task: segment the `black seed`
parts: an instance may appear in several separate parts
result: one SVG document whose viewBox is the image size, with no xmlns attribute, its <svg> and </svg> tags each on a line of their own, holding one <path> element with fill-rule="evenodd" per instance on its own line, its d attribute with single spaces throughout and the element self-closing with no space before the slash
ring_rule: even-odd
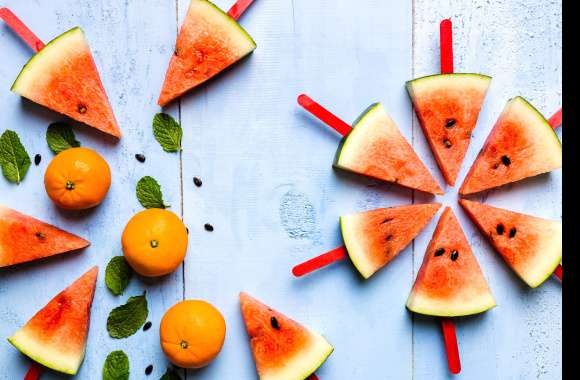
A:
<svg viewBox="0 0 580 380">
<path fill-rule="evenodd" d="M 498 169 L 499 167 L 499 163 L 495 163 L 493 166 L 493 169 Z"/>
<path fill-rule="evenodd" d="M 515 237 L 517 231 L 515 227 L 512 227 L 509 232 L 509 238 L 511 238 Z"/>
<path fill-rule="evenodd" d="M 436 250 L 434 255 L 436 256 L 440 256 L 444 254 L 445 253 L 445 249 L 444 248 L 440 248 Z"/>
<path fill-rule="evenodd" d="M 215 229 L 214 228 L 211 224 L 207 223 L 204 226 L 205 230 L 211 232 Z"/>
<path fill-rule="evenodd" d="M 35 165 L 38 166 L 40 163 L 42 158 L 40 154 L 36 154 L 34 160 Z"/>
<path fill-rule="evenodd" d="M 504 231 L 504 226 L 502 224 L 498 224 L 496 228 L 496 230 L 499 235 L 503 235 Z"/>
<path fill-rule="evenodd" d="M 81 114 L 85 114 L 87 111 L 87 107 L 83 104 L 78 104 L 77 109 L 77 111 Z"/>
<path fill-rule="evenodd" d="M 148 365 L 150 366 L 146 367 L 145 372 L 146 375 L 150 375 L 152 373 L 153 369 L 153 365 Z"/>
<path fill-rule="evenodd" d="M 452 144 L 450 140 L 446 139 L 443 142 L 444 146 L 449 149 L 450 148 L 452 147 Z"/>
<path fill-rule="evenodd" d="M 452 261 L 458 260 L 457 259 L 459 255 L 458 251 L 457 250 L 453 250 L 450 257 Z"/>
<path fill-rule="evenodd" d="M 149 321 L 145 323 L 143 327 L 143 331 L 145 331 L 149 330 L 152 326 L 152 322 Z"/>
<path fill-rule="evenodd" d="M 455 126 L 456 122 L 456 120 L 454 119 L 447 119 L 445 125 L 446 128 L 451 128 Z"/>
<path fill-rule="evenodd" d="M 505 155 L 504 154 L 501 158 L 502 163 L 506 166 L 509 166 L 511 163 L 511 161 L 509 157 Z"/>
<path fill-rule="evenodd" d="M 143 154 L 135 154 L 135 158 L 140 162 L 142 163 L 145 162 L 146 158 Z"/>
<path fill-rule="evenodd" d="M 37 238 L 42 240 L 46 238 L 46 236 L 41 232 L 36 232 L 35 235 Z"/>
<path fill-rule="evenodd" d="M 273 328 L 277 330 L 280 330 L 280 326 L 278 321 L 276 317 L 274 316 L 272 316 L 270 321 Z"/>
<path fill-rule="evenodd" d="M 392 221 L 394 218 L 387 218 L 380 223 L 383 224 L 384 224 Z"/>
<path fill-rule="evenodd" d="M 386 238 L 387 242 L 388 241 L 392 240 L 393 236 L 394 235 L 388 235 Z"/>
<path fill-rule="evenodd" d="M 196 177 L 195 178 L 194 176 L 193 181 L 195 185 L 195 186 L 200 187 L 202 186 L 202 182 L 200 178 Z"/>
</svg>

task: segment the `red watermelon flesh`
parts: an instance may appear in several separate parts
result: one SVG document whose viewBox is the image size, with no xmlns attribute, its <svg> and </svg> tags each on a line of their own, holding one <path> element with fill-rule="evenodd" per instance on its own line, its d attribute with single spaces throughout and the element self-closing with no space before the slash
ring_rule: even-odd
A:
<svg viewBox="0 0 580 380">
<path fill-rule="evenodd" d="M 209 79 L 249 54 L 256 48 L 255 42 L 237 22 L 212 3 L 206 0 L 191 0 L 189 8 L 177 39 L 175 51 L 171 58 L 159 99 L 158 104 L 162 106 Z"/>
<path fill-rule="evenodd" d="M 87 247 L 90 242 L 56 227 L 33 218 L 6 207 L 0 205 L 0 267 L 5 267 L 63 253 L 81 249 Z"/>
<path fill-rule="evenodd" d="M 82 30 L 77 27 L 62 34 L 47 44 L 43 49 L 33 56 L 23 68 L 12 86 L 11 90 L 20 95 L 44 106 L 118 138 L 122 136 L 110 105 L 91 52 Z"/>
<path fill-rule="evenodd" d="M 488 238 L 490 242 L 516 274 L 530 286 L 534 288 L 543 283 L 554 271 L 561 261 L 562 255 L 562 224 L 557 222 L 486 205 L 477 202 L 461 199 L 460 203 L 483 234 Z"/>
<path fill-rule="evenodd" d="M 412 205 L 378 209 L 341 216 L 340 220 L 342 236 L 350 258 L 363 277 L 367 279 L 397 256 L 424 228 L 438 211 L 441 205 L 437 203 L 430 204 Z"/>
<path fill-rule="evenodd" d="M 471 194 L 544 173 L 560 168 L 562 164 L 562 146 L 557 136 L 548 122 L 531 104 L 521 97 L 516 97 L 509 101 L 501 114 L 469 172 L 460 189 L 460 194 Z"/>
<path fill-rule="evenodd" d="M 76 374 L 84 357 L 86 343 L 90 321 L 90 310 L 93 298 L 97 278 L 98 268 L 95 266 L 56 296 L 43 308 L 39 311 L 20 329 L 13 334 L 8 340 L 25 355 L 51 369 L 71 375 Z"/>
<path fill-rule="evenodd" d="M 416 79 L 408 82 L 406 86 L 413 103 L 420 124 L 438 164 L 447 183 L 452 186 L 454 185 L 470 142 L 473 129 L 474 129 L 487 91 L 491 81 L 490 77 L 478 74 L 449 74 L 433 75 Z"/>
<path fill-rule="evenodd" d="M 250 338 L 251 347 L 260 380 L 305 379 L 318 369 L 333 351 L 333 347 L 327 342 L 325 338 L 269 307 L 252 297 L 242 292 L 240 296 L 241 309 L 247 331 Z"/>
<path fill-rule="evenodd" d="M 442 190 L 413 149 L 401 133 L 399 129 L 380 103 L 375 103 L 366 109 L 353 124 L 353 129 L 342 141 L 337 151 L 334 166 L 338 168 L 377 179 L 398 184 L 410 188 L 434 194 L 443 194 Z"/>
<path fill-rule="evenodd" d="M 407 302 L 408 309 L 414 312 L 427 315 L 453 317 L 480 313 L 495 306 L 495 302 L 484 276 L 456 217 L 450 208 L 446 208 L 441 217 L 426 251 L 424 259 Z"/>
</svg>

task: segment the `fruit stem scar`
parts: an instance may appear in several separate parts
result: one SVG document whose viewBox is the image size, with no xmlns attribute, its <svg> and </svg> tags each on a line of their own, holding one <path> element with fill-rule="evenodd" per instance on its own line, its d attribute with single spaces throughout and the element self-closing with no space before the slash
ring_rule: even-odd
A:
<svg viewBox="0 0 580 380">
<path fill-rule="evenodd" d="M 73 190 L 75 188 L 75 184 L 72 181 L 68 180 L 67 181 L 65 186 L 67 190 Z"/>
<path fill-rule="evenodd" d="M 187 349 L 188 347 L 188 343 L 186 341 L 182 340 L 180 343 L 180 347 L 183 349 Z"/>
<path fill-rule="evenodd" d="M 151 247 L 154 248 L 158 247 L 158 241 L 156 240 L 151 240 L 150 243 Z"/>
</svg>

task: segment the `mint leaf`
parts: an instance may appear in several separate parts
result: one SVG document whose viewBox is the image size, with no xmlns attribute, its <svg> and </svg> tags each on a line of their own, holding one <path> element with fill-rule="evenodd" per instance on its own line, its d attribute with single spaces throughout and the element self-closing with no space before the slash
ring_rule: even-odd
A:
<svg viewBox="0 0 580 380">
<path fill-rule="evenodd" d="M 155 138 L 166 152 L 176 152 L 181 149 L 182 129 L 178 122 L 174 118 L 167 114 L 163 113 L 159 113 L 154 116 L 153 123 L 153 133 Z"/>
<path fill-rule="evenodd" d="M 0 163 L 4 177 L 10 182 L 18 184 L 23 180 L 30 166 L 31 161 L 29 156 L 22 144 L 16 132 L 7 129 L 0 137 Z"/>
<path fill-rule="evenodd" d="M 81 145 L 79 141 L 75 137 L 74 133 L 72 129 L 68 124 L 62 123 L 51 123 L 47 129 L 46 133 L 46 137 L 47 143 L 50 149 L 56 154 L 73 147 L 80 147 Z"/>
<path fill-rule="evenodd" d="M 164 203 L 163 197 L 160 186 L 157 181 L 153 178 L 149 176 L 145 176 L 140 179 L 137 184 L 136 189 L 136 194 L 138 199 L 142 206 L 148 209 L 151 208 L 160 208 L 164 209 L 170 207 L 170 206 Z"/>
<path fill-rule="evenodd" d="M 120 306 L 113 309 L 110 313 L 107 320 L 107 329 L 111 338 L 125 338 L 134 334 L 146 321 L 148 314 L 148 307 L 145 292 L 140 296 L 130 297 L 126 304 Z"/>
<path fill-rule="evenodd" d="M 103 371 L 102 376 L 103 380 L 129 380 L 129 361 L 127 355 L 122 351 L 118 350 L 110 353 L 107 357 L 103 366 Z"/>
<path fill-rule="evenodd" d="M 123 256 L 114 256 L 109 262 L 106 268 L 105 277 L 105 281 L 107 288 L 115 295 L 121 295 L 129 283 L 133 273 L 131 268 L 128 264 Z"/>
<path fill-rule="evenodd" d="M 160 379 L 161 380 L 182 380 L 180 376 L 173 370 L 168 368 L 166 372 Z"/>
</svg>

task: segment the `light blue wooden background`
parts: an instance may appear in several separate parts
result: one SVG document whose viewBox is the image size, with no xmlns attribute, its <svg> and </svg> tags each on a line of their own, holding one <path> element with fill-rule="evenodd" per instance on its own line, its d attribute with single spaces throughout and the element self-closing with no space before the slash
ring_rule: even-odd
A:
<svg viewBox="0 0 580 380">
<path fill-rule="evenodd" d="M 0 130 L 16 129 L 32 157 L 37 152 L 44 157 L 39 167 L 33 166 L 20 187 L 0 179 L 0 201 L 89 238 L 93 245 L 82 253 L 0 271 L 0 379 L 22 379 L 29 361 L 3 340 L 26 321 L 55 294 L 94 264 L 101 267 L 86 358 L 77 379 L 99 379 L 104 359 L 109 351 L 123 348 L 130 356 L 132 379 L 159 378 L 168 364 L 158 346 L 158 323 L 165 310 L 183 297 L 207 299 L 224 313 L 228 327 L 226 343 L 220 357 L 206 369 L 187 372 L 187 379 L 256 379 L 236 295 L 242 289 L 326 335 L 336 351 L 317 373 L 323 379 L 449 379 L 439 326 L 433 318 L 413 316 L 403 306 L 436 221 L 396 261 L 365 283 L 346 261 L 297 281 L 289 272 L 296 263 L 341 244 L 337 217 L 353 211 L 432 200 L 425 195 L 333 171 L 330 167 L 339 138 L 297 107 L 295 97 L 305 91 L 350 122 L 370 103 L 381 100 L 433 173 L 443 183 L 413 113 L 403 85 L 405 80 L 438 71 L 438 21 L 447 16 L 454 20 L 456 71 L 485 72 L 494 78 L 460 177 L 462 179 L 507 99 L 518 94 L 526 97 L 548 115 L 561 103 L 561 1 L 506 1 L 257 0 L 240 22 L 258 42 L 258 50 L 247 60 L 166 110 L 180 119 L 185 130 L 183 155 L 165 154 L 152 138 L 151 118 L 159 109 L 155 104 L 178 27 L 187 9 L 188 0 L 104 1 L 71 0 L 45 1 L 3 0 L 45 41 L 78 24 L 85 30 L 125 138 L 116 144 L 80 125 L 76 137 L 105 156 L 113 169 L 113 184 L 107 200 L 97 209 L 79 213 L 61 212 L 50 203 L 42 184 L 43 173 L 51 156 L 44 137 L 47 124 L 63 118 L 17 97 L 8 88 L 31 53 L 5 26 L 0 25 Z M 455 208 L 496 298 L 498 307 L 480 316 L 457 320 L 464 379 L 561 379 L 561 285 L 550 278 L 540 289 L 530 290 L 508 270 L 458 208 L 456 189 L 451 189 L 437 200 Z M 135 184 L 142 175 L 156 176 L 173 211 L 181 213 L 190 231 L 190 247 L 183 269 L 161 280 L 134 280 L 123 297 L 113 297 L 104 286 L 104 267 L 111 256 L 121 254 L 120 237 L 123 226 L 140 207 L 134 195 Z M 489 203 L 554 219 L 561 218 L 561 171 L 484 194 Z M 154 327 L 122 341 L 109 338 L 104 327 L 109 310 L 146 288 Z M 142 152 L 148 157 L 145 164 L 138 163 L 132 155 Z M 193 186 L 192 176 L 203 178 L 203 188 Z M 205 221 L 216 226 L 212 234 L 203 230 Z M 153 363 L 153 375 L 145 377 L 144 368 Z M 220 0 L 215 3 L 227 9 L 231 1 Z M 52 372 L 42 379 L 60 378 Z"/>
</svg>

